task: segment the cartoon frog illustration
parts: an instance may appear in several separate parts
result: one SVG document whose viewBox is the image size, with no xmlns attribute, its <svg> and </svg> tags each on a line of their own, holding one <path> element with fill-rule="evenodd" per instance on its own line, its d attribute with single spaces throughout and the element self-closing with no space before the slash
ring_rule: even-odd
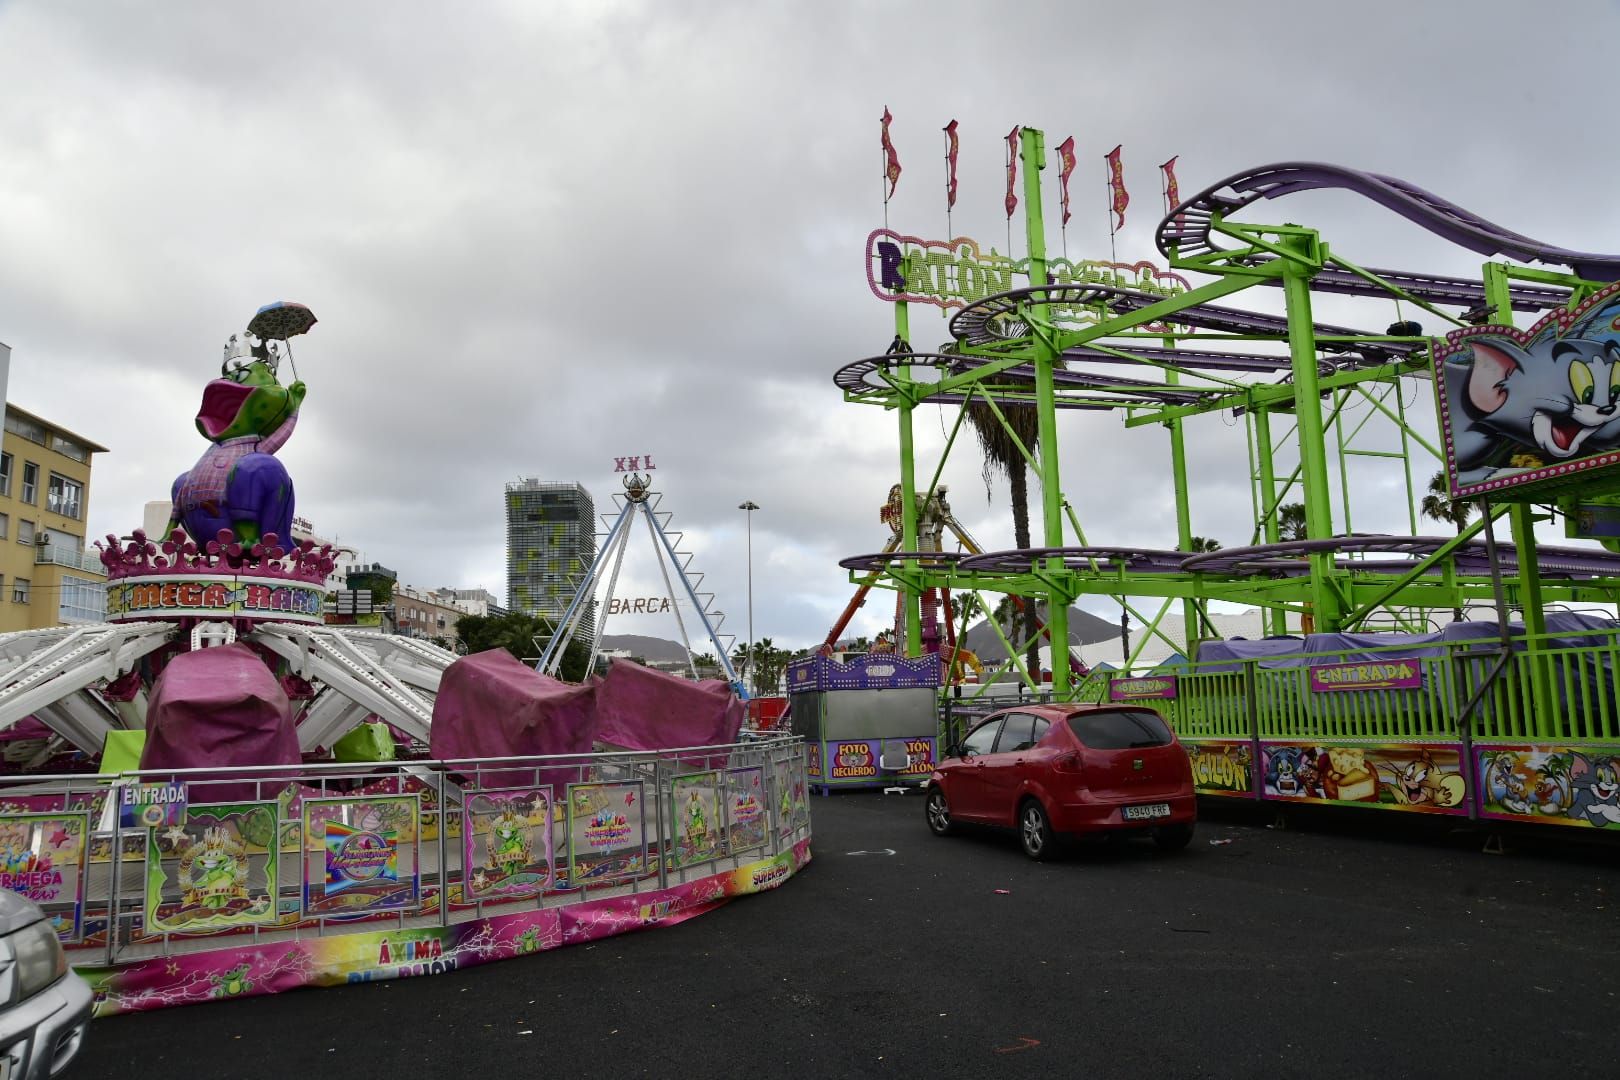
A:
<svg viewBox="0 0 1620 1080">
<path fill-rule="evenodd" d="M 500 874 L 509 877 L 520 872 L 531 860 L 528 821 L 509 804 L 490 822 L 486 864 L 487 868 Z"/>
<path fill-rule="evenodd" d="M 294 509 L 294 487 L 285 467 L 273 455 L 291 437 L 307 387 L 300 380 L 282 387 L 276 375 L 280 357 L 275 344 L 253 341 L 241 346 L 232 338 L 220 376 L 206 385 L 195 424 L 199 432 L 213 443 L 190 470 L 176 479 L 171 492 L 172 506 L 169 533 L 179 524 L 201 546 L 229 529 L 242 544 L 258 543 L 268 533 L 289 543 Z"/>
<path fill-rule="evenodd" d="M 686 843 L 691 850 L 697 851 L 705 848 L 709 841 L 709 827 L 706 813 L 698 792 L 694 790 L 689 794 L 684 811 L 684 821 L 683 830 Z"/>
</svg>

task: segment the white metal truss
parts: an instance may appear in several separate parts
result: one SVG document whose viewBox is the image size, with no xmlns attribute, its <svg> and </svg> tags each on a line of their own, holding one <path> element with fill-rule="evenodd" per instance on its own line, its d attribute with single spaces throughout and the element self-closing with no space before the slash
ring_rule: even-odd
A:
<svg viewBox="0 0 1620 1080">
<path fill-rule="evenodd" d="M 747 696 L 731 662 L 727 645 L 735 636 L 718 633 L 726 615 L 713 608 L 714 594 L 697 590 L 705 575 L 689 571 L 693 553 L 676 550 L 683 534 L 666 530 L 672 515 L 658 510 L 663 495 L 646 489 L 644 477 L 633 476 L 626 478 L 627 495 L 614 495 L 621 508 L 617 518 L 602 517 L 609 529 L 561 621 L 535 667 L 542 672 L 556 676 L 567 648 L 580 628 L 596 591 L 606 575 L 606 590 L 587 671 L 594 670 L 612 607 L 613 597 L 638 511 L 644 515 L 653 549 L 693 676 L 697 677 L 696 660 L 675 584 L 676 580 L 714 650 L 723 673 L 740 696 Z"/>
<path fill-rule="evenodd" d="M 434 702 L 444 671 L 458 655 L 418 639 L 340 626 L 260 623 L 245 639 L 262 645 L 286 661 L 292 673 L 323 686 L 301 715 L 298 728 L 300 748 L 306 752 L 329 746 L 373 714 L 421 742 L 428 743 Z"/>
<path fill-rule="evenodd" d="M 138 725 L 138 710 L 118 710 L 90 689 L 129 672 L 142 657 L 169 642 L 176 630 L 170 623 L 144 622 L 60 627 L 0 634 L 0 731 L 32 715 L 83 752 L 97 756 L 102 752 L 108 732 Z"/>
</svg>

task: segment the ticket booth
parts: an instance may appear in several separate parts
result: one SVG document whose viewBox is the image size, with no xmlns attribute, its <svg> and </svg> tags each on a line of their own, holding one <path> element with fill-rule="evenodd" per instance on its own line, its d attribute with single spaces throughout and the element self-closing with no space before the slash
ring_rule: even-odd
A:
<svg viewBox="0 0 1620 1080">
<path fill-rule="evenodd" d="M 920 784 L 929 776 L 938 757 L 938 699 L 942 666 L 936 655 L 905 659 L 886 654 L 867 654 L 842 662 L 821 655 L 797 661 L 788 667 L 789 720 L 792 733 L 806 739 L 809 785 L 824 795 L 836 788 L 876 788 Z"/>
</svg>

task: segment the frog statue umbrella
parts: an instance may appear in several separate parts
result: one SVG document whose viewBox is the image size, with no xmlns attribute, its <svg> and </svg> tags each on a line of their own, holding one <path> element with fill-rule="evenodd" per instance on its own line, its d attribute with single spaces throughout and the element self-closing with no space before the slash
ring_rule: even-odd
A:
<svg viewBox="0 0 1620 1080">
<path fill-rule="evenodd" d="M 178 477 L 173 486 L 170 531 L 179 524 L 198 545 L 205 545 L 227 531 L 240 543 L 252 546 L 271 534 L 284 543 L 289 540 L 294 508 L 294 486 L 284 466 L 273 456 L 292 434 L 306 389 L 293 368 L 294 381 L 284 387 L 277 379 L 281 358 L 292 359 L 287 339 L 306 332 L 317 320 L 306 306 L 281 300 L 258 309 L 241 340 L 234 334 L 225 347 L 221 375 L 206 386 L 196 420 L 197 430 L 212 443 L 190 471 Z"/>
</svg>

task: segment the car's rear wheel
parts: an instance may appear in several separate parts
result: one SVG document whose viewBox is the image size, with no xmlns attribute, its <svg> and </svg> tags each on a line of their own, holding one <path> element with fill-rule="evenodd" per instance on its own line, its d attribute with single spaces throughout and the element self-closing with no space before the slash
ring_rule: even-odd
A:
<svg viewBox="0 0 1620 1080">
<path fill-rule="evenodd" d="M 937 836 L 947 836 L 955 832 L 955 824 L 951 817 L 949 805 L 942 790 L 934 786 L 929 790 L 925 803 L 925 815 L 930 830 Z"/>
<path fill-rule="evenodd" d="M 1178 851 L 1187 847 L 1194 835 L 1194 825 L 1190 823 L 1176 825 L 1164 826 L 1154 830 L 1153 839 L 1158 848 L 1163 851 Z"/>
<path fill-rule="evenodd" d="M 1019 812 L 1019 836 L 1021 845 L 1026 855 L 1038 861 L 1050 858 L 1055 854 L 1057 840 L 1043 806 L 1033 798 L 1022 803 Z"/>
</svg>

